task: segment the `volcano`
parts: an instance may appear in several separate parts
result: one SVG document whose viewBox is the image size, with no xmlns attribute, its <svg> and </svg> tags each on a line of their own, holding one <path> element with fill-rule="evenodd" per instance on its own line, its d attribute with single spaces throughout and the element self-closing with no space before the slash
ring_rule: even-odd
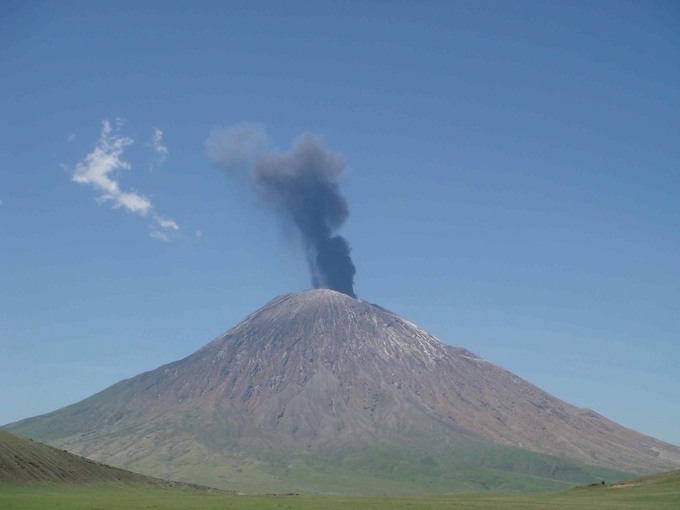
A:
<svg viewBox="0 0 680 510">
<path fill-rule="evenodd" d="M 99 461 L 154 476 L 252 492 L 312 492 L 366 494 L 403 494 L 492 489 L 515 490 L 551 489 L 680 467 L 680 448 L 625 428 L 591 411 L 567 404 L 526 381 L 463 348 L 447 345 L 398 315 L 373 304 L 326 288 L 279 296 L 188 357 L 118 383 L 72 406 L 5 426 L 9 430 Z"/>
</svg>

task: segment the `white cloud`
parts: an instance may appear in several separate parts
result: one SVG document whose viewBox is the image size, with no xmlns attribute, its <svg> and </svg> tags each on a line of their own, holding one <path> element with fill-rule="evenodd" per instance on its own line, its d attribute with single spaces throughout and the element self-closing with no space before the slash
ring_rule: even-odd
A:
<svg viewBox="0 0 680 510">
<path fill-rule="evenodd" d="M 101 202 L 112 202 L 114 208 L 123 208 L 129 211 L 147 217 L 153 210 L 153 205 L 148 197 L 133 191 L 121 191 L 118 179 L 118 170 L 131 170 L 131 165 L 122 158 L 124 149 L 135 142 L 130 138 L 119 135 L 121 124 L 118 120 L 115 131 L 106 119 L 102 125 L 101 135 L 94 149 L 86 156 L 84 160 L 76 165 L 72 177 L 73 181 L 81 184 L 88 185 L 100 193 L 97 200 Z M 171 219 L 153 213 L 153 219 L 161 229 L 175 231 L 179 230 L 179 226 Z M 167 156 L 167 149 L 161 144 L 162 132 L 156 128 L 154 135 L 154 147 L 157 153 Z M 153 230 L 151 237 L 166 241 L 170 239 L 168 235 L 159 230 Z"/>
<path fill-rule="evenodd" d="M 113 208 L 123 207 L 133 212 L 137 212 L 144 216 L 152 209 L 152 205 L 149 199 L 143 196 L 133 192 L 120 192 L 115 198 L 116 203 Z"/>
<path fill-rule="evenodd" d="M 180 229 L 176 222 L 171 219 L 158 215 L 154 215 L 153 218 L 157 225 L 152 228 L 150 235 L 153 239 L 162 240 L 160 241 L 169 242 L 173 237 L 177 237 L 174 234 Z"/>
<path fill-rule="evenodd" d="M 173 220 L 156 215 L 154 218 L 158 225 L 162 228 L 176 231 L 179 230 L 179 226 Z"/>
<path fill-rule="evenodd" d="M 155 127 L 150 147 L 154 150 L 156 157 L 155 165 L 160 165 L 166 160 L 169 155 L 168 148 L 162 143 L 163 131 Z"/>
<path fill-rule="evenodd" d="M 145 216 L 152 208 L 150 200 L 142 195 L 132 192 L 124 192 L 120 190 L 119 184 L 116 178 L 115 171 L 122 169 L 131 169 L 130 164 L 121 157 L 125 147 L 134 143 L 132 139 L 120 136 L 117 128 L 114 134 L 108 121 L 104 121 L 100 138 L 94 150 L 87 155 L 84 161 L 76 165 L 72 180 L 81 184 L 89 185 L 101 193 L 98 199 L 102 201 L 112 201 L 114 209 L 122 207 Z"/>
<path fill-rule="evenodd" d="M 153 230 L 150 235 L 151 238 L 166 242 L 170 242 L 170 237 L 166 234 L 162 232 L 157 230 Z"/>
</svg>

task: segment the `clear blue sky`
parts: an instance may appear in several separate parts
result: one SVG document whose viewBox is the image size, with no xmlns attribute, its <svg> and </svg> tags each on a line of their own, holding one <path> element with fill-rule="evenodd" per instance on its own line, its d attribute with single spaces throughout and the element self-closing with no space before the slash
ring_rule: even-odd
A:
<svg viewBox="0 0 680 510">
<path fill-rule="evenodd" d="M 212 166 L 204 146 L 212 130 L 245 122 L 258 123 L 274 149 L 288 151 L 294 138 L 305 132 L 323 136 L 329 149 L 343 156 L 348 166 L 342 187 L 352 213 L 341 232 L 352 243 L 358 296 L 398 312 L 448 343 L 465 347 L 575 405 L 591 408 L 626 426 L 680 445 L 680 9 L 677 2 L 163 2 L 9 2 L 2 5 L 0 24 L 0 424 L 43 413 L 77 401 L 117 381 L 186 356 L 279 293 L 307 289 L 310 280 L 301 251 L 278 219 L 258 202 L 248 186 Z"/>
</svg>

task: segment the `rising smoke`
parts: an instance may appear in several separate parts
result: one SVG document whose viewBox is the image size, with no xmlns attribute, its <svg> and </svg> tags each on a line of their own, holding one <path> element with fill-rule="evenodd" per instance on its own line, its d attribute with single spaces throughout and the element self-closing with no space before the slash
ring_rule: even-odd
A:
<svg viewBox="0 0 680 510">
<path fill-rule="evenodd" d="M 295 139 L 292 150 L 285 155 L 261 150 L 266 145 L 266 136 L 263 129 L 256 125 L 243 125 L 214 131 L 206 143 L 208 155 L 214 164 L 231 172 L 245 167 L 249 169 L 252 185 L 263 202 L 280 214 L 290 219 L 300 232 L 312 279 L 312 285 L 317 288 L 329 288 L 355 297 L 354 284 L 355 267 L 350 256 L 350 246 L 346 239 L 335 233 L 346 222 L 349 212 L 346 202 L 340 191 L 339 184 L 344 172 L 345 163 L 341 157 L 327 151 L 320 137 L 306 134 Z"/>
</svg>

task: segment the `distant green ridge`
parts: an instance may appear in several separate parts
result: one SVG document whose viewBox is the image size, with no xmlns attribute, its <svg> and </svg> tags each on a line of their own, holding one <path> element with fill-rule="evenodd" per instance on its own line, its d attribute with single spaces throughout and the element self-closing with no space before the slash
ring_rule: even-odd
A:
<svg viewBox="0 0 680 510">
<path fill-rule="evenodd" d="M 53 447 L 0 430 L 0 483 L 14 484 L 41 483 L 76 484 L 115 484 L 166 487 L 188 487 L 188 484 L 167 481 L 135 473 L 96 462 Z"/>
</svg>

